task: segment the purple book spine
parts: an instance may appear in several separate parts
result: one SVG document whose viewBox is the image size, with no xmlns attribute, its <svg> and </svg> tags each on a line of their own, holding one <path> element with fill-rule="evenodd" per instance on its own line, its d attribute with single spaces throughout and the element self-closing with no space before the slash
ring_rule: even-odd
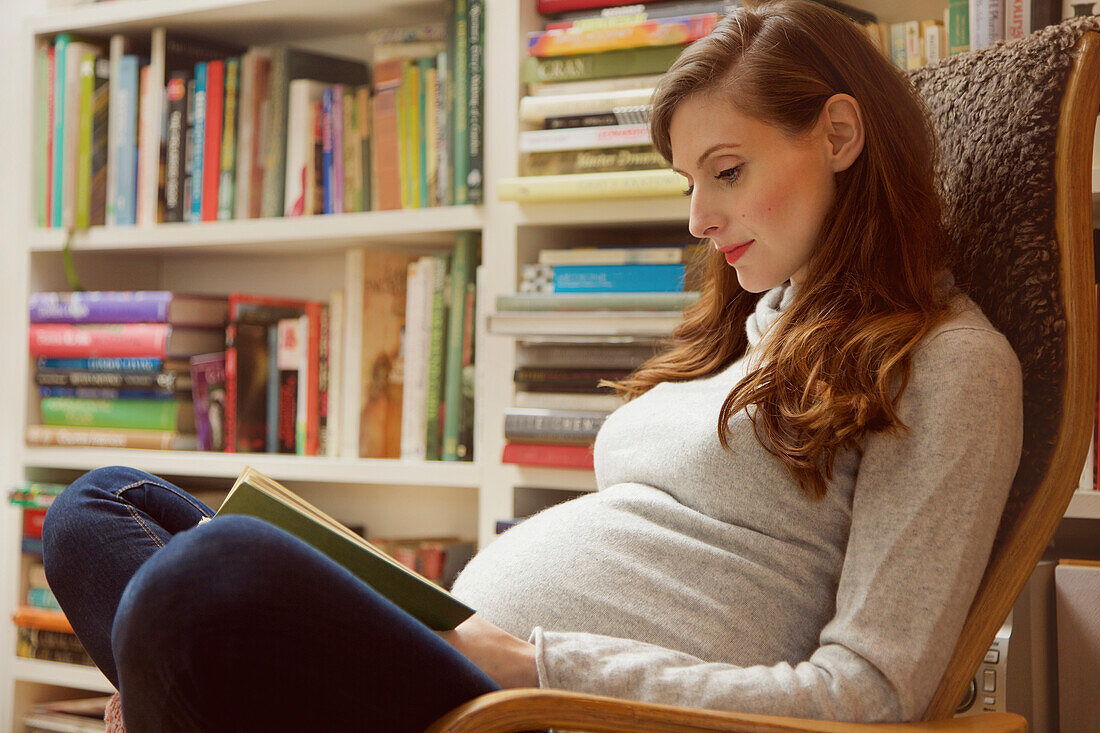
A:
<svg viewBox="0 0 1100 733">
<path fill-rule="evenodd" d="M 343 205 L 344 199 L 344 171 L 343 158 L 344 138 L 343 121 L 344 89 L 337 84 L 333 89 L 333 108 L 332 112 L 334 185 L 335 193 L 333 200 L 334 213 L 344 213 Z"/>
<path fill-rule="evenodd" d="M 190 363 L 197 443 L 198 450 L 215 451 L 223 451 L 225 447 L 224 417 L 225 403 L 225 355 L 223 351 L 215 354 L 199 355 L 191 358 Z"/>
<path fill-rule="evenodd" d="M 171 292 L 151 291 L 137 292 L 88 292 L 66 293 L 35 293 L 31 295 L 29 308 L 31 323 L 119 323 L 164 322 L 173 296 Z"/>
</svg>

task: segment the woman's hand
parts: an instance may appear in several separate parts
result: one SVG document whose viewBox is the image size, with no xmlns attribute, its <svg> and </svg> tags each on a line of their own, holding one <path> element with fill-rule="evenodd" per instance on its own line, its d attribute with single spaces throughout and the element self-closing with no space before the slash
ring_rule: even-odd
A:
<svg viewBox="0 0 1100 733">
<path fill-rule="evenodd" d="M 476 614 L 451 631 L 436 632 L 439 636 L 472 661 L 503 688 L 539 686 L 534 645 L 515 637 Z"/>
</svg>

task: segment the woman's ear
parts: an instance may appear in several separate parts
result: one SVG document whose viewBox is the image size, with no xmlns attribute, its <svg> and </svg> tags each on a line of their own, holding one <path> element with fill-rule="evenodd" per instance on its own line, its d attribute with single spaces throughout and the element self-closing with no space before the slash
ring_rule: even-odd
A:
<svg viewBox="0 0 1100 733">
<path fill-rule="evenodd" d="M 833 172 L 839 172 L 845 170 L 853 164 L 863 149 L 864 141 L 864 130 L 861 112 L 857 101 L 849 94 L 836 94 L 829 98 L 822 109 L 821 120 L 827 141 L 826 155 Z"/>
</svg>

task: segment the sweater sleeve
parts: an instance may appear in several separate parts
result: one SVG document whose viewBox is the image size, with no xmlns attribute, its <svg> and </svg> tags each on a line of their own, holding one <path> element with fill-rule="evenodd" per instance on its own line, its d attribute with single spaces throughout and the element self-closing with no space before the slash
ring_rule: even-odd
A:
<svg viewBox="0 0 1100 733">
<path fill-rule="evenodd" d="M 914 720 L 922 714 L 940 680 L 985 567 L 1003 506 L 1019 461 L 1022 439 L 1022 388 L 1018 361 L 1002 335 L 985 329 L 959 328 L 937 334 L 914 353 L 910 382 L 899 403 L 899 416 L 909 431 L 874 434 L 865 438 L 853 498 L 851 528 L 836 597 L 835 615 L 821 630 L 818 648 L 805 660 L 768 666 L 739 667 L 635 641 L 583 633 L 559 633 L 537 627 L 532 631 L 541 686 L 651 702 L 740 712 L 853 721 Z"/>
</svg>

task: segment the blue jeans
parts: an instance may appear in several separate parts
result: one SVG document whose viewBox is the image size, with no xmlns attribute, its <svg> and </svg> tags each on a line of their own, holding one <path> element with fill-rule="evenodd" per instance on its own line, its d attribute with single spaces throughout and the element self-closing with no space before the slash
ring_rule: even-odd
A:
<svg viewBox="0 0 1100 733">
<path fill-rule="evenodd" d="M 69 486 L 48 510 L 43 530 L 46 578 L 82 642 L 100 669 L 120 691 L 127 733 L 150 731 L 224 731 L 331 730 L 420 731 L 449 710 L 474 697 L 500 688 L 484 672 L 426 627 L 317 550 L 264 521 L 244 516 L 226 516 L 195 526 L 214 511 L 174 485 L 137 469 L 114 467 L 90 471 Z"/>
</svg>

